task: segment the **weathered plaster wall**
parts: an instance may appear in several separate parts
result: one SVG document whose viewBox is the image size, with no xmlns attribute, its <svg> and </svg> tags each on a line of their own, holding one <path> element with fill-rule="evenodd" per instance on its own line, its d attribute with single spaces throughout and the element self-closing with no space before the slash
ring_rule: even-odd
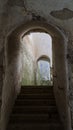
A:
<svg viewBox="0 0 73 130">
<path fill-rule="evenodd" d="M 31 41 L 28 35 L 26 35 L 23 39 L 21 51 L 22 55 L 22 85 L 30 85 L 30 86 L 34 85 L 34 72 L 35 66 L 34 68 L 35 64 L 34 65 L 35 61 L 35 57 L 33 49 L 33 46 Z"/>
<path fill-rule="evenodd" d="M 1 123 L 0 121 L 1 125 L 1 130 L 5 130 L 6 128 L 6 124 L 8 123 L 8 119 L 12 109 L 12 107 L 14 103 L 15 97 L 16 99 L 18 92 L 19 94 L 20 88 L 20 83 L 21 79 L 20 75 L 22 71 L 22 57 L 20 49 L 21 44 L 19 44 L 17 48 L 16 45 L 17 47 L 17 43 L 13 48 L 12 45 L 15 41 L 13 37 L 9 36 L 7 40 L 7 45 L 5 49 L 6 51 L 6 56 L 8 57 L 5 57 L 6 61 L 5 71 L 5 75 L 4 82 L 2 90 L 2 99 L 1 114 L 1 121 L 0 119 Z M 15 47 L 15 50 L 14 48 Z"/>
<path fill-rule="evenodd" d="M 36 34 L 33 30 L 33 33 L 31 29 L 31 33 L 28 33 L 28 34 L 24 36 L 22 43 L 22 47 L 23 59 L 23 69 L 22 76 L 23 74 L 22 83 L 24 85 L 35 85 L 36 83 L 36 78 L 37 66 L 37 62 L 40 57 L 44 56 L 48 58 L 48 60 L 49 58 L 51 63 L 50 64 L 52 67 L 52 40 L 51 36 L 46 33 L 41 32 L 43 33 L 41 33 L 37 31 Z"/>
<path fill-rule="evenodd" d="M 50 58 L 51 60 L 52 54 L 51 50 L 52 52 L 52 40 L 51 36 L 46 33 L 40 32 L 42 33 L 39 32 L 37 33 L 32 33 L 33 47 L 34 45 L 35 58 L 37 62 L 38 58 L 40 58 L 42 56 L 46 56 Z"/>
<path fill-rule="evenodd" d="M 46 19 L 48 23 L 49 22 L 52 23 L 57 26 L 61 29 L 65 30 L 66 35 L 69 37 L 68 44 L 68 57 L 69 75 L 70 87 L 70 91 L 68 93 L 68 98 L 71 97 L 69 101 L 70 102 L 71 110 L 72 114 L 73 112 L 73 97 L 72 82 L 73 82 L 71 74 L 72 72 L 73 60 L 73 12 L 72 14 L 73 8 L 73 1 L 71 0 L 50 0 L 52 1 L 46 0 L 47 1 L 41 0 L 36 0 L 38 1 L 30 0 L 31 1 L 25 0 L 21 2 L 21 0 L 14 0 L 16 1 L 8 0 L 0 0 L 0 58 L 0 64 L 2 67 L 3 68 L 3 59 L 4 53 L 3 49 L 5 45 L 6 39 L 8 34 L 18 26 L 22 23 L 25 23 L 33 18 L 33 19 L 37 19 L 37 17 L 40 21 L 40 15 L 42 18 L 42 20 Z M 5 70 L 5 69 L 0 69 L 0 89 L 2 89 L 3 83 L 2 78 L 3 80 L 3 74 Z M 64 17 L 67 13 L 68 13 L 68 16 Z M 52 11 L 53 13 L 55 15 L 52 15 Z M 73 118 L 73 113 L 72 115 L 72 120 Z M 62 13 L 64 13 L 63 15 L 62 17 Z M 2 61 L 1 59 L 2 57 Z M 57 15 L 58 14 L 60 15 Z"/>
</svg>

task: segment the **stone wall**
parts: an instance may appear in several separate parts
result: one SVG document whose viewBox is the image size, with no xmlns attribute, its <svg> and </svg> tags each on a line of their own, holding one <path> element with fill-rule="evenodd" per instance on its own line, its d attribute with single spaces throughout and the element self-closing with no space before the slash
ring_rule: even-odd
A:
<svg viewBox="0 0 73 130">
<path fill-rule="evenodd" d="M 25 22 L 32 20 L 30 19 L 37 20 L 35 19 L 41 20 L 39 19 L 45 20 L 51 24 L 58 26 L 61 30 L 64 30 L 68 37 L 68 33 L 69 34 L 71 35 L 70 39 L 72 44 L 73 38 L 73 1 L 71 0 L 55 0 L 57 1 L 51 0 L 52 1 L 45 0 L 47 1 L 42 0 L 38 0 L 36 1 L 32 0 L 28 1 L 29 0 L 23 0 L 21 3 L 21 0 L 14 0 L 16 1 L 8 0 L 1 0 L 0 3 L 0 66 L 1 64 L 0 71 L 0 90 L 3 89 L 3 80 L 2 80 L 4 76 L 3 77 L 4 71 L 6 72 L 5 68 L 3 68 L 3 56 L 5 55 L 5 51 L 4 51 L 6 40 L 11 31 L 13 30 L 23 23 L 27 23 Z M 72 68 L 73 60 L 72 59 L 73 53 L 73 45 L 71 45 L 67 47 L 69 48 L 68 52 L 66 52 L 71 54 L 69 59 L 71 59 L 72 60 L 68 60 L 69 75 L 68 76 L 69 80 L 69 84 L 70 86 L 68 90 L 68 94 L 68 99 L 71 105 L 71 115 L 73 115 L 73 98 L 72 81 L 71 74 L 73 66 Z M 4 60 L 4 66 L 6 66 L 6 62 Z M 70 40 L 68 43 L 68 45 L 70 44 Z M 71 91 L 71 94 L 69 94 L 70 93 Z M 70 98 L 69 96 L 70 95 Z"/>
<path fill-rule="evenodd" d="M 33 48 L 32 43 L 28 35 L 27 34 L 24 38 L 23 42 L 22 43 L 21 54 L 22 52 L 22 68 L 23 66 L 22 73 L 22 83 L 20 84 L 27 86 L 25 85 L 30 85 L 30 86 L 34 85 L 34 81 L 35 83 L 34 79 L 35 75 L 34 77 L 35 72 L 34 68 L 35 70 L 35 63 L 34 65 L 35 61 L 35 58 Z"/>
</svg>

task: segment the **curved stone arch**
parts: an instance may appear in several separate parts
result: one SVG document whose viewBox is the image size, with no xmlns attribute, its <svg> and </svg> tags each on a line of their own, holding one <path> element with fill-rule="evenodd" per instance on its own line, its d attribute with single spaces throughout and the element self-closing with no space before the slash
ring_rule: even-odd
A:
<svg viewBox="0 0 73 130">
<path fill-rule="evenodd" d="M 21 56 L 20 51 L 21 44 L 23 40 L 23 38 L 28 32 L 33 31 L 37 29 L 38 30 L 42 30 L 47 33 L 52 37 L 53 49 L 53 56 L 54 62 L 53 60 L 54 66 L 54 75 L 55 75 L 57 76 L 54 76 L 58 78 L 59 83 L 58 85 L 57 80 L 55 77 L 54 79 L 55 84 L 54 85 L 54 91 L 57 105 L 60 116 L 61 119 L 66 130 L 71 130 L 70 112 L 69 107 L 67 103 L 68 102 L 67 97 L 67 86 L 68 88 L 67 79 L 67 74 L 66 70 L 67 66 L 66 61 L 66 38 L 64 34 L 58 27 L 46 22 L 38 21 L 30 21 L 25 24 L 23 24 L 18 27 L 13 31 L 12 32 L 8 37 L 6 47 L 7 61 L 7 70 L 6 74 L 3 88 L 3 92 L 2 101 L 3 101 L 2 105 L 2 109 L 5 114 L 4 114 L 2 118 L 5 120 L 8 116 L 8 114 L 6 118 L 5 116 L 6 112 L 7 108 L 6 110 L 7 105 L 5 106 L 4 102 L 7 102 L 9 108 L 10 104 L 12 106 L 10 103 L 10 99 L 12 102 L 12 94 L 7 92 L 6 94 L 5 89 L 9 88 L 8 89 L 11 87 L 13 94 L 13 95 L 17 95 L 18 91 L 19 91 L 18 89 L 20 88 L 20 84 L 18 83 L 21 81 L 17 79 L 20 79 L 20 75 L 22 66 L 17 68 L 18 64 L 22 61 L 20 60 Z M 11 77 L 10 79 L 12 73 L 13 75 L 13 85 L 12 82 L 10 84 Z M 4 101 L 7 100 L 3 97 L 5 97 L 8 96 L 9 101 Z M 61 84 L 60 83 L 62 83 L 62 85 L 60 89 L 57 87 Z M 62 71 L 60 71 L 60 70 L 62 66 Z M 8 87 L 8 83 L 10 83 L 9 86 L 9 87 Z M 3 109 L 4 106 L 4 111 Z"/>
<path fill-rule="evenodd" d="M 12 56 L 14 52 L 16 54 L 17 47 L 19 50 L 20 46 L 20 42 L 22 42 L 24 36 L 31 31 L 35 31 L 35 30 L 39 31 L 42 30 L 42 31 L 47 33 L 51 36 L 53 40 L 57 39 L 61 40 L 61 38 L 64 43 L 66 39 L 66 38 L 64 34 L 62 32 L 58 27 L 51 25 L 53 24 L 48 24 L 47 22 L 37 21 L 30 21 L 26 23 L 21 25 L 14 30 L 8 35 L 6 47 L 7 51 L 6 50 L 7 54 L 7 58 L 9 56 L 8 61 L 11 61 L 9 59 L 12 59 L 13 56 Z"/>
<path fill-rule="evenodd" d="M 36 64 L 36 74 L 35 72 L 36 76 L 38 73 L 38 63 L 41 63 L 39 62 L 44 61 L 44 63 L 47 62 L 49 67 L 51 66 L 49 66 L 50 64 L 50 60 L 49 56 L 45 55 L 42 55 L 37 59 Z M 38 81 L 38 77 L 37 75 L 36 77 L 36 81 Z M 49 74 L 49 71 L 48 72 Z"/>
<path fill-rule="evenodd" d="M 50 64 L 50 60 L 49 56 L 45 55 L 41 55 L 37 60 L 37 62 L 41 60 L 48 61 Z"/>
</svg>

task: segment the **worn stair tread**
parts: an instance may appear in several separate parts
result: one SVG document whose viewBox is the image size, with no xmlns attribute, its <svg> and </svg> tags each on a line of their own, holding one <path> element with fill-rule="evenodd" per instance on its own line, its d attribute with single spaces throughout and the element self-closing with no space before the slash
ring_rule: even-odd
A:
<svg viewBox="0 0 73 130">
<path fill-rule="evenodd" d="M 31 90 L 32 89 L 37 89 L 35 90 L 40 89 L 44 90 L 42 89 L 46 90 L 44 89 L 48 90 L 46 89 L 53 90 L 52 88 L 54 87 L 49 85 L 50 86 L 43 85 L 42 87 L 41 85 L 33 86 L 29 85 L 31 86 L 27 85 L 24 85 L 26 86 L 22 85 L 21 88 L 22 89 L 27 89 Z"/>
<path fill-rule="evenodd" d="M 61 130 L 63 129 L 59 116 L 56 105 L 56 103 L 53 91 L 53 86 L 22 86 L 21 89 L 21 91 L 18 96 L 16 100 L 13 108 L 12 113 L 10 116 L 10 119 L 9 124 L 7 128 L 7 130 L 35 130 L 33 129 L 38 130 L 36 129 L 41 130 Z"/>
<path fill-rule="evenodd" d="M 57 110 L 56 106 L 46 106 L 44 105 L 40 106 L 42 105 L 36 106 L 38 105 L 33 105 L 27 106 L 29 105 L 23 106 L 19 106 L 21 105 L 17 106 L 16 105 L 14 106 L 15 108 L 13 109 L 18 108 L 30 109 L 28 110 L 33 109 L 42 109 L 40 110 L 44 109 L 51 110 L 49 109 L 53 110 L 56 109 Z"/>
<path fill-rule="evenodd" d="M 21 88 L 20 94 L 21 92 L 22 94 L 25 93 L 53 93 L 53 92 L 52 88 L 48 89 L 48 88 L 43 89 L 45 88 L 37 88 L 33 87 L 35 88 Z"/>
<path fill-rule="evenodd" d="M 48 99 L 44 100 L 46 99 L 32 99 L 34 100 L 30 99 L 23 99 L 25 100 L 18 99 L 20 100 L 16 100 L 15 103 L 16 106 L 22 106 L 29 105 L 27 106 L 34 105 L 38 105 L 36 106 L 42 105 L 46 105 L 46 106 L 50 105 L 55 106 L 56 104 L 55 100 L 51 99 L 47 100 Z"/>
<path fill-rule="evenodd" d="M 42 95 L 44 94 L 39 95 L 41 94 L 36 95 L 38 94 L 26 94 L 23 96 L 24 95 L 20 95 L 19 94 L 18 99 L 28 98 L 26 99 L 34 99 L 32 98 L 37 99 L 51 99 L 49 98 L 54 99 L 54 96 L 50 96 L 47 94 Z"/>
<path fill-rule="evenodd" d="M 57 113 L 53 114 L 47 113 L 36 113 L 38 114 L 34 113 L 20 113 L 22 114 L 18 113 L 14 113 L 16 114 L 12 114 L 11 117 L 16 118 L 14 117 L 19 117 L 20 119 L 20 117 L 24 118 L 27 117 L 25 118 L 31 117 L 29 118 L 34 117 L 45 117 L 43 116 L 48 117 L 48 119 L 52 119 L 52 118 L 55 119 L 59 119 L 59 117 Z M 55 118 L 53 118 L 53 117 L 54 117 Z"/>
<path fill-rule="evenodd" d="M 40 123 L 44 123 L 42 122 L 46 123 L 44 122 L 48 123 L 52 122 L 57 123 L 59 123 L 59 119 L 58 116 L 54 118 L 49 117 L 49 115 L 43 114 L 41 115 L 15 115 L 13 116 L 12 114 L 11 118 L 10 123 L 19 123 L 24 124 L 25 122 L 28 123 L 26 122 L 30 123 L 28 122 L 32 123 L 36 123 L 34 122 Z"/>
<path fill-rule="evenodd" d="M 36 96 L 34 95 L 39 96 L 39 95 L 42 96 L 46 96 L 44 95 L 48 96 L 47 95 L 50 97 L 54 97 L 53 93 L 47 93 L 49 92 L 45 93 L 44 92 L 42 93 L 21 93 L 20 92 L 19 97 L 24 96 L 22 97 L 27 96 Z"/>
<path fill-rule="evenodd" d="M 37 113 L 35 114 L 40 113 L 57 113 L 57 109 L 56 106 L 48 106 L 50 107 L 46 106 L 21 106 L 23 107 L 19 106 L 15 106 L 13 110 L 13 113 L 27 113 L 25 112 L 30 113 Z"/>
<path fill-rule="evenodd" d="M 35 93 L 39 92 L 37 93 L 45 92 L 43 93 L 48 92 L 53 92 L 53 89 L 52 88 L 54 87 L 50 86 L 51 87 L 47 86 L 36 86 L 38 87 L 34 86 L 35 87 L 31 86 L 32 87 L 28 86 L 22 86 L 21 89 L 21 93 L 27 93 L 25 92 L 32 93 L 34 92 Z"/>
<path fill-rule="evenodd" d="M 42 113 L 38 114 L 33 113 L 27 114 L 21 114 L 17 113 L 19 114 L 12 114 L 11 117 L 15 119 L 15 117 L 17 117 L 22 118 L 20 117 L 25 118 L 26 116 L 26 118 L 30 117 L 28 118 L 35 117 L 45 117 L 49 119 L 50 118 L 51 118 L 48 113 L 46 114 L 42 114 L 44 113 L 40 114 Z M 57 113 L 55 117 L 57 117 L 54 119 L 57 119 L 58 118 L 59 120 L 59 117 Z"/>
<path fill-rule="evenodd" d="M 17 96 L 19 97 L 24 96 L 22 97 L 29 96 L 44 96 L 53 97 L 54 99 L 54 95 L 51 93 L 27 93 L 23 94 L 21 93 Z"/>
<path fill-rule="evenodd" d="M 24 125 L 20 124 L 16 124 L 12 125 L 10 124 L 8 128 L 8 130 L 35 130 L 33 129 L 38 130 L 36 129 L 41 130 L 62 130 L 63 128 L 63 126 L 61 124 L 57 123 L 49 123 L 51 124 L 45 123 L 39 123 L 41 124 L 36 123 L 32 124 L 33 123 L 27 123 L 25 124 L 24 122 Z"/>
</svg>

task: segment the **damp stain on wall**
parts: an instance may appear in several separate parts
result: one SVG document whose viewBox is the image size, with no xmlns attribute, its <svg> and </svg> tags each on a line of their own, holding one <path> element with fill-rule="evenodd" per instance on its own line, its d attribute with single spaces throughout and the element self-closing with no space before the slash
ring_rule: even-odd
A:
<svg viewBox="0 0 73 130">
<path fill-rule="evenodd" d="M 50 15 L 58 19 L 63 20 L 67 20 L 73 18 L 73 11 L 69 9 L 65 8 L 64 8 L 61 10 L 52 11 L 51 10 Z"/>
</svg>

